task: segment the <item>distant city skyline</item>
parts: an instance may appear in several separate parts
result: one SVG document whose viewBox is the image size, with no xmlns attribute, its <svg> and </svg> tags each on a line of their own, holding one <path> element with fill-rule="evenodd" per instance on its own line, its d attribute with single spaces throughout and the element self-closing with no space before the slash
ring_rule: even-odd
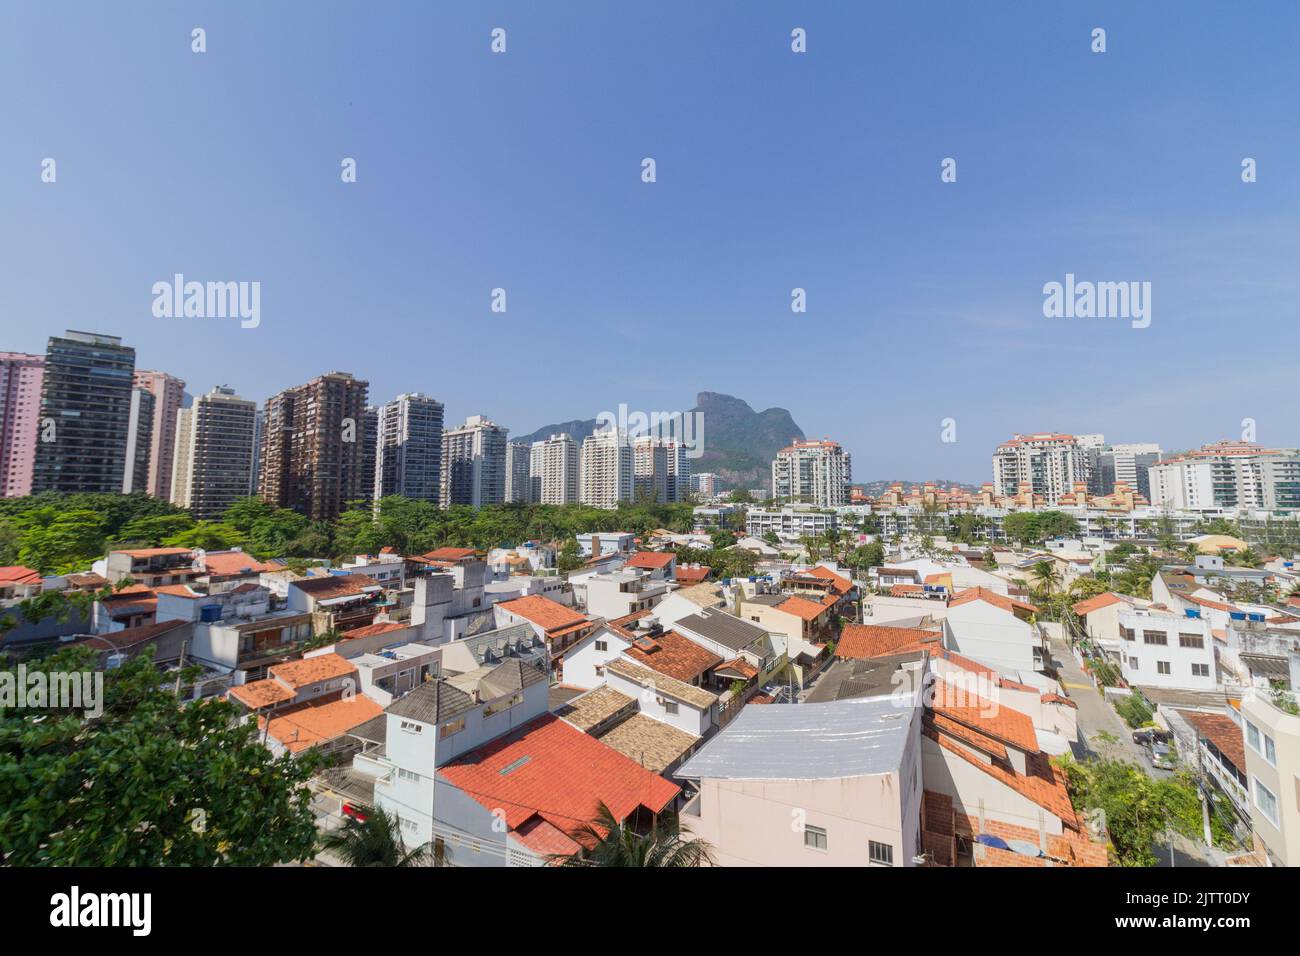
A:
<svg viewBox="0 0 1300 956">
<path fill-rule="evenodd" d="M 290 7 L 178 8 L 157 2 L 116 7 L 15 5 L 0 41 L 0 78 L 10 90 L 40 82 L 42 96 L 12 98 L 0 171 L 7 323 L 0 350 L 43 354 L 47 338 L 76 328 L 118 336 L 136 352 L 136 366 L 181 377 L 194 397 L 221 383 L 256 402 L 336 369 L 369 382 L 372 406 L 417 390 L 445 404 L 448 424 L 481 414 L 519 434 L 614 407 L 687 409 L 702 389 L 788 409 L 809 437 L 839 440 L 853 456 L 855 483 L 926 474 L 971 484 L 989 480 L 991 450 L 1016 432 L 1063 431 L 1178 450 L 1240 435 L 1246 417 L 1268 447 L 1300 446 L 1289 400 L 1300 365 L 1286 350 L 1300 298 L 1300 188 L 1290 167 L 1300 148 L 1292 91 L 1300 8 L 1274 3 L 1206 26 L 1171 3 L 1062 7 L 792 8 L 664 3 L 647 10 L 580 2 L 557 11 L 524 5 L 408 7 L 374 18 L 332 2 L 305 16 Z M 1091 282 L 1150 282 L 1149 328 L 1114 319 L 1044 318 L 1043 286 L 1072 275 Z M 179 274 L 198 282 L 260 282 L 260 320 L 154 317 L 152 287 Z M 1108 52 L 1090 52 L 1090 30 L 1107 28 Z M 508 52 L 490 53 L 492 28 L 508 30 Z M 807 30 L 808 53 L 790 51 L 791 28 Z M 206 29 L 207 53 L 191 53 L 190 30 Z M 793 288 L 807 290 L 807 313 L 790 313 Z M 940 182 L 943 159 L 957 159 L 957 182 Z M 1243 159 L 1257 161 L 1258 182 L 1241 182 Z M 641 182 L 643 158 L 656 159 L 656 183 Z M 508 292 L 507 312 L 490 311 L 495 288 Z M 357 182 L 340 181 L 344 159 L 356 159 Z M 41 182 L 44 159 L 57 160 L 57 181 Z M 944 420 L 954 419 L 956 442 L 941 441 Z"/>
</svg>

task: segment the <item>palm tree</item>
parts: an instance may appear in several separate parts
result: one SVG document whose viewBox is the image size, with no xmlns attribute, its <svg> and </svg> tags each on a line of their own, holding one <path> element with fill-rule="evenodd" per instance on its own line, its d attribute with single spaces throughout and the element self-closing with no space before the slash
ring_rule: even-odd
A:
<svg viewBox="0 0 1300 956">
<path fill-rule="evenodd" d="M 324 836 L 321 841 L 321 849 L 334 853 L 350 867 L 405 867 L 426 866 L 443 867 L 449 865 L 450 852 L 442 842 L 428 843 L 408 850 L 401 834 L 401 822 L 398 816 L 389 814 L 380 807 L 368 809 L 364 822 L 349 816 L 342 828 Z"/>
<path fill-rule="evenodd" d="M 1045 594 L 1050 594 L 1060 582 L 1060 574 L 1053 563 L 1047 560 L 1042 560 L 1033 565 L 1031 572 L 1040 591 Z"/>
<path fill-rule="evenodd" d="M 579 854 L 557 855 L 551 858 L 556 863 L 567 866 L 628 867 L 696 867 L 713 862 L 711 846 L 701 838 L 688 839 L 689 831 L 680 827 L 676 814 L 668 814 L 658 818 L 648 834 L 640 834 L 617 819 L 605 804 L 600 802 L 594 820 L 579 827 L 573 836 L 587 848 Z"/>
</svg>

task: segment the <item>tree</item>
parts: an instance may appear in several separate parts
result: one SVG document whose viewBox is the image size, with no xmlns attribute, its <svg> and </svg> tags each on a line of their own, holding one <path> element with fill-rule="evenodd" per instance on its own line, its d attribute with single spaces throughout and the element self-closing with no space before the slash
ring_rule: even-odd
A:
<svg viewBox="0 0 1300 956">
<path fill-rule="evenodd" d="M 557 557 L 557 568 L 562 572 L 568 572 L 581 568 L 583 564 L 576 538 L 568 536 L 563 543 Z"/>
<path fill-rule="evenodd" d="M 1056 589 L 1062 577 L 1051 560 L 1042 560 L 1035 563 L 1031 570 L 1031 574 L 1036 582 L 1039 591 L 1043 594 L 1049 594 Z"/>
<path fill-rule="evenodd" d="M 349 816 L 341 829 L 322 837 L 320 849 L 333 853 L 351 867 L 388 867 L 403 868 L 419 866 L 444 867 L 450 865 L 450 852 L 443 842 L 429 843 L 407 849 L 401 833 L 401 822 L 398 816 L 388 814 L 383 808 L 375 807 L 367 810 L 364 822 Z"/>
<path fill-rule="evenodd" d="M 275 757 L 257 740 L 254 725 L 237 722 L 238 709 L 228 701 L 213 698 L 182 705 L 146 653 L 108 671 L 103 680 L 103 714 L 89 719 L 80 711 L 0 709 L 0 842 L 10 866 L 111 866 L 216 865 L 261 866 L 312 857 L 317 837 L 307 781 L 319 763 L 313 755 Z M 28 665 L 29 672 L 81 672 L 94 668 L 90 651 L 74 647 Z"/>
<path fill-rule="evenodd" d="M 1068 755 L 1060 759 L 1059 764 L 1066 774 L 1068 790 L 1075 808 L 1083 816 L 1092 818 L 1092 812 L 1100 810 L 1110 838 L 1115 860 L 1122 866 L 1153 866 L 1157 862 L 1152 848 L 1164 839 L 1167 831 L 1171 830 L 1197 840 L 1202 834 L 1202 811 L 1194 782 L 1186 774 L 1156 781 L 1134 764 L 1111 759 L 1092 760 L 1086 763 L 1075 762 Z M 1221 820 L 1216 815 L 1212 819 L 1212 834 L 1216 843 L 1229 844 L 1232 836 Z"/>
<path fill-rule="evenodd" d="M 678 818 L 672 814 L 660 816 L 648 833 L 642 834 L 617 819 L 605 804 L 600 802 L 595 820 L 580 826 L 573 836 L 585 849 L 575 855 L 555 855 L 552 860 L 566 866 L 633 867 L 696 867 L 712 863 L 712 849 L 706 841 L 696 838 L 690 840 L 688 830 L 680 827 Z"/>
<path fill-rule="evenodd" d="M 729 503 L 748 504 L 753 502 L 752 496 L 748 490 L 744 489 L 736 489 L 729 494 L 728 499 Z"/>
</svg>

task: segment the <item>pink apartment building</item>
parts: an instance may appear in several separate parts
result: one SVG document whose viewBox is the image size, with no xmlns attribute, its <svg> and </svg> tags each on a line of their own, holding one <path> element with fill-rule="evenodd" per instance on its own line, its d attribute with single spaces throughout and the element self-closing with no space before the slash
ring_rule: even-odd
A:
<svg viewBox="0 0 1300 956">
<path fill-rule="evenodd" d="M 44 375 L 44 356 L 0 351 L 0 497 L 20 497 L 30 494 L 40 418 L 41 392 Z"/>
<path fill-rule="evenodd" d="M 149 391 L 155 399 L 149 473 L 146 489 L 151 496 L 170 501 L 172 490 L 172 476 L 177 424 L 177 414 L 184 400 L 185 381 L 163 372 L 146 370 L 136 370 L 133 375 L 133 386 Z"/>
</svg>

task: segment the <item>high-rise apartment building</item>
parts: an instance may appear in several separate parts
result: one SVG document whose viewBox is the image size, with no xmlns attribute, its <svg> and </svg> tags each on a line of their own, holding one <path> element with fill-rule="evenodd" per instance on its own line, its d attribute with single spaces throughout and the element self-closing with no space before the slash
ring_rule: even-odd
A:
<svg viewBox="0 0 1300 956">
<path fill-rule="evenodd" d="M 772 493 L 777 502 L 804 503 L 826 508 L 850 504 L 851 457 L 838 442 L 827 440 L 796 440 L 789 446 L 780 450 L 772 464 Z"/>
<path fill-rule="evenodd" d="M 216 520 L 236 501 L 252 494 L 258 411 L 256 403 L 241 398 L 228 386 L 216 386 L 208 393 L 196 399 L 192 408 L 179 410 L 178 418 L 175 486 L 179 499 L 173 498 L 174 503 L 190 509 L 197 519 Z"/>
<path fill-rule="evenodd" d="M 1150 501 L 1150 489 L 1149 468 L 1161 460 L 1162 454 L 1160 446 L 1154 443 L 1127 443 L 1101 446 L 1087 449 L 1089 464 L 1089 492 L 1094 495 L 1111 495 L 1117 483 L 1124 483 Z"/>
<path fill-rule="evenodd" d="M 633 439 L 634 485 L 634 500 L 639 503 L 665 503 L 668 499 L 668 451 L 663 441 L 649 436 L 639 436 Z"/>
<path fill-rule="evenodd" d="M 360 431 L 361 452 L 362 456 L 360 485 L 357 496 L 357 500 L 373 501 L 375 492 L 375 479 L 377 472 L 379 423 L 379 408 L 369 405 L 364 411 Z"/>
<path fill-rule="evenodd" d="M 133 388 L 131 395 L 123 482 L 121 492 L 126 493 L 148 493 L 149 478 L 151 470 L 151 452 L 153 445 L 153 428 L 155 417 L 155 397 L 147 388 Z"/>
<path fill-rule="evenodd" d="M 580 456 L 580 502 L 585 505 L 613 510 L 622 502 L 632 502 L 634 491 L 634 466 L 633 449 L 626 435 L 611 431 L 597 432 L 583 441 Z"/>
<path fill-rule="evenodd" d="M 470 505 L 474 507 L 503 503 L 505 499 L 507 430 L 482 416 L 470 416 L 462 426 L 443 431 L 442 446 L 441 506 L 445 508 L 455 505 Z"/>
<path fill-rule="evenodd" d="M 373 493 L 377 499 L 392 495 L 437 503 L 440 498 L 444 405 L 421 393 L 402 394 L 378 409 L 376 464 Z"/>
<path fill-rule="evenodd" d="M 1010 440 L 999 445 L 993 457 L 993 477 L 996 494 L 1007 496 L 1017 495 L 1021 483 L 1028 484 L 1033 494 L 1041 495 L 1047 504 L 1055 504 L 1062 495 L 1073 491 L 1074 482 L 1089 482 L 1089 448 L 1082 447 L 1074 435 L 1051 433 L 1037 433 L 1027 435 L 1017 434 Z M 1088 436 L 1089 446 L 1095 449 L 1101 436 Z"/>
<path fill-rule="evenodd" d="M 530 486 L 537 496 L 531 500 L 544 504 L 568 504 L 577 503 L 579 496 L 579 452 L 577 443 L 567 434 L 558 434 L 532 444 L 530 458 Z"/>
<path fill-rule="evenodd" d="M 22 497 L 31 493 L 32 475 L 40 429 L 41 392 L 44 373 L 44 356 L 0 351 L 0 497 Z"/>
<path fill-rule="evenodd" d="M 282 391 L 267 401 L 261 451 L 259 493 L 263 499 L 277 506 L 291 508 L 315 520 L 333 518 L 345 510 L 349 502 L 368 498 L 373 488 L 373 468 L 367 480 L 364 467 L 368 383 L 343 372 L 330 372 L 306 384 Z"/>
<path fill-rule="evenodd" d="M 531 443 L 524 441 L 511 441 L 507 444 L 506 461 L 506 502 L 511 503 L 526 503 L 532 500 L 530 479 L 531 465 Z"/>
<path fill-rule="evenodd" d="M 1151 503 L 1162 508 L 1195 510 L 1212 508 L 1290 510 L 1300 509 L 1300 452 L 1293 449 L 1269 449 L 1257 444 L 1237 441 L 1224 441 L 1203 446 L 1199 450 L 1170 458 L 1150 467 Z"/>
<path fill-rule="evenodd" d="M 691 493 L 691 468 L 689 450 L 684 443 L 674 440 L 664 441 L 667 459 L 667 502 L 684 502 Z"/>
<path fill-rule="evenodd" d="M 690 485 L 693 491 L 701 498 L 712 498 L 718 494 L 720 487 L 719 477 L 715 473 L 707 472 L 701 472 L 691 476 Z"/>
<path fill-rule="evenodd" d="M 135 388 L 143 388 L 151 393 L 154 399 L 154 416 L 152 424 L 149 473 L 145 490 L 152 496 L 165 499 L 170 497 L 175 444 L 175 431 L 178 411 L 185 403 L 185 381 L 164 372 L 147 370 L 135 370 L 133 377 Z"/>
<path fill-rule="evenodd" d="M 63 335 L 49 338 L 44 366 L 40 418 L 49 420 L 53 441 L 37 441 L 31 488 L 35 494 L 43 491 L 120 493 L 125 473 L 135 355 L 135 349 L 123 345 L 119 337 L 70 330 Z"/>
</svg>

